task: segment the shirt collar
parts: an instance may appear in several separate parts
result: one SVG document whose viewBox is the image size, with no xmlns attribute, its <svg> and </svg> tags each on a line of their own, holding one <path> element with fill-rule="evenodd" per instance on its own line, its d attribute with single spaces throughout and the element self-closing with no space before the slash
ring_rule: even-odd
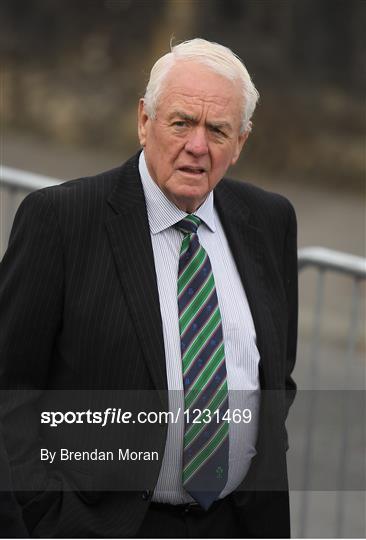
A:
<svg viewBox="0 0 366 540">
<path fill-rule="evenodd" d="M 175 204 L 170 201 L 151 177 L 147 167 L 143 150 L 139 158 L 139 170 L 142 182 L 146 203 L 150 230 L 152 234 L 156 234 L 174 225 L 189 214 L 179 209 Z M 213 232 L 215 232 L 214 203 L 213 192 L 210 192 L 206 199 L 194 214 L 200 218 L 205 225 Z"/>
</svg>

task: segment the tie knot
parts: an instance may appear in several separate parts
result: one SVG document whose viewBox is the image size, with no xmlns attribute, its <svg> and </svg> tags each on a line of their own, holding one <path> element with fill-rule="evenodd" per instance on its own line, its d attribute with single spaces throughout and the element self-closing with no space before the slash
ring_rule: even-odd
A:
<svg viewBox="0 0 366 540">
<path fill-rule="evenodd" d="M 184 233 L 184 234 L 197 233 L 197 230 L 201 223 L 201 219 L 195 215 L 194 214 L 190 214 L 183 218 L 182 220 L 175 224 L 175 228 Z"/>
</svg>

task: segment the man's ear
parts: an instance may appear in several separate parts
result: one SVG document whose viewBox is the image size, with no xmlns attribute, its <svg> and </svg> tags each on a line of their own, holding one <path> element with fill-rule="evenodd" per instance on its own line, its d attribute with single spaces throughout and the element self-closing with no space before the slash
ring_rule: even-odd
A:
<svg viewBox="0 0 366 540">
<path fill-rule="evenodd" d="M 138 135 L 141 146 L 144 147 L 146 143 L 146 125 L 149 119 L 149 118 L 145 110 L 144 101 L 143 97 L 139 100 L 138 111 Z"/>
<path fill-rule="evenodd" d="M 244 132 L 239 134 L 236 146 L 233 157 L 230 165 L 234 165 L 237 161 L 244 146 L 249 136 L 251 129 L 251 122 L 250 124 L 250 128 L 248 125 L 248 127 Z"/>
</svg>

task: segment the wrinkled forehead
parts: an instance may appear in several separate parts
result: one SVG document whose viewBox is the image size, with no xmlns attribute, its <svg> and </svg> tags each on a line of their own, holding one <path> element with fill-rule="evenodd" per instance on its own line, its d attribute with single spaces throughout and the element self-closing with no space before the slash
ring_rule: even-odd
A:
<svg viewBox="0 0 366 540">
<path fill-rule="evenodd" d="M 192 89 L 192 91 L 186 89 L 179 86 L 173 87 L 162 96 L 158 105 L 158 110 L 167 110 L 171 108 L 175 108 L 180 106 L 187 110 L 201 108 L 212 110 L 228 110 L 229 106 L 234 106 L 234 102 L 235 102 L 229 94 L 225 95 L 219 92 L 215 92 L 215 89 L 204 91 L 201 89 Z"/>
<path fill-rule="evenodd" d="M 212 69 L 200 63 L 189 61 L 180 61 L 174 64 L 163 80 L 157 104 L 158 109 L 169 107 L 176 102 L 181 102 L 189 107 L 209 105 L 211 109 L 224 109 L 229 108 L 231 112 L 240 113 L 243 105 L 243 97 L 239 80 L 232 80 L 216 72 Z"/>
</svg>

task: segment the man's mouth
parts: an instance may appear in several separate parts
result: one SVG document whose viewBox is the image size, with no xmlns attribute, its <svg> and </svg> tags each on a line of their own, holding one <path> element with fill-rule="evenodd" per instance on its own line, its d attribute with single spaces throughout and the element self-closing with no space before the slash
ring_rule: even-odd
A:
<svg viewBox="0 0 366 540">
<path fill-rule="evenodd" d="M 182 166 L 184 167 L 180 167 L 178 170 L 185 173 L 193 175 L 200 175 L 204 173 L 205 171 L 205 169 L 200 167 L 186 166 Z"/>
</svg>

